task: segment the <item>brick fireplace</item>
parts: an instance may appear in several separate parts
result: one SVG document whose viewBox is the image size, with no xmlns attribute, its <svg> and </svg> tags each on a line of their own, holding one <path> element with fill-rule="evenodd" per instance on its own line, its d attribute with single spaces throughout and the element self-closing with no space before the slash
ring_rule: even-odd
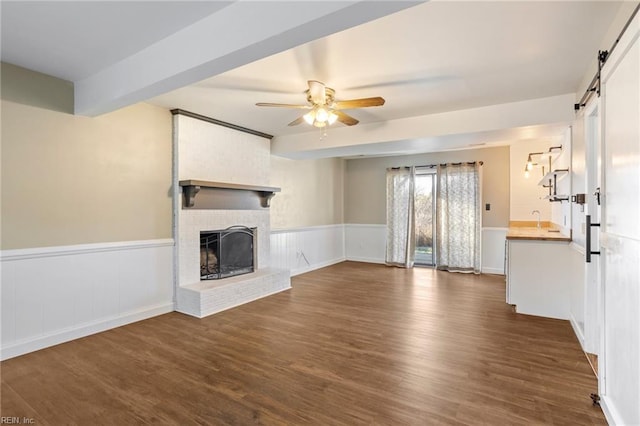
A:
<svg viewBox="0 0 640 426">
<path fill-rule="evenodd" d="M 279 189 L 266 187 L 269 182 L 270 158 L 270 145 L 268 139 L 195 118 L 178 111 L 174 113 L 174 199 L 177 275 L 176 310 L 193 316 L 202 317 L 290 288 L 289 271 L 270 268 L 270 217 L 268 200 Z M 254 272 L 212 280 L 201 280 L 201 261 L 200 242 L 201 234 L 214 230 L 223 230 L 238 225 L 255 230 L 254 263 Z"/>
</svg>

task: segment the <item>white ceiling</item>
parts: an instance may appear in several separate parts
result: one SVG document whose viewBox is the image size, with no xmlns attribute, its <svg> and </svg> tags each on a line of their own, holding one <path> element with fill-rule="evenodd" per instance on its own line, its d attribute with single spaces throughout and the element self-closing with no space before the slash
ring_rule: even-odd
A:
<svg viewBox="0 0 640 426">
<path fill-rule="evenodd" d="M 232 2 L 180 1 L 146 2 L 142 1 L 127 2 L 105 1 L 2 1 L 2 61 L 14 64 L 71 81 L 81 80 L 137 52 L 151 44 L 172 34 L 190 24 L 229 5 Z"/>
<path fill-rule="evenodd" d="M 381 107 L 347 111 L 362 123 L 349 129 L 339 123 L 328 131 L 348 141 L 351 134 L 371 138 L 371 143 L 315 148 L 294 157 L 374 155 L 455 149 L 477 143 L 504 144 L 528 136 L 549 137 L 569 122 L 564 114 L 561 119 L 548 118 L 548 123 L 506 123 L 494 129 L 469 128 L 457 134 L 439 135 L 427 132 L 375 140 L 377 129 L 398 127 L 407 117 L 424 118 L 450 112 L 574 93 L 598 50 L 610 47 L 599 45 L 620 7 L 620 2 L 567 1 L 543 2 L 434 1 L 425 3 L 347 0 L 330 2 L 285 1 L 173 2 L 2 2 L 2 60 L 75 82 L 77 112 L 97 114 L 143 100 L 169 108 L 181 108 L 274 135 L 274 145 L 281 155 L 287 155 L 286 149 L 276 147 L 310 139 L 317 143 L 318 132 L 307 126 L 287 127 L 300 111 L 255 107 L 255 102 L 304 103 L 307 79 L 318 79 L 335 89 L 338 100 L 382 95 L 387 103 Z"/>
<path fill-rule="evenodd" d="M 287 127 L 288 123 L 300 116 L 300 111 L 275 108 L 257 108 L 255 102 L 268 102 L 304 104 L 308 79 L 320 80 L 336 90 L 336 98 L 340 100 L 382 95 L 386 100 L 385 106 L 349 111 L 363 123 L 370 123 L 575 92 L 620 4 L 592 2 L 436 2 L 432 1 L 294 48 L 155 98 L 150 102 L 170 108 L 182 108 L 248 127 L 277 136 L 311 130 L 306 126 Z"/>
</svg>

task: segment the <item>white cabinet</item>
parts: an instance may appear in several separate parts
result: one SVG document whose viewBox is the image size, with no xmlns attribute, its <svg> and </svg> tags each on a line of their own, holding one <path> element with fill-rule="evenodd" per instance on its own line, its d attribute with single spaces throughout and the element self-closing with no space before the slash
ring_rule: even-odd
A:
<svg viewBox="0 0 640 426">
<path fill-rule="evenodd" d="M 570 243 L 565 241 L 521 240 L 508 240 L 508 247 L 507 302 L 516 306 L 516 312 L 526 314 L 568 320 L 570 316 L 570 308 L 571 276 L 569 265 L 570 261 Z"/>
</svg>

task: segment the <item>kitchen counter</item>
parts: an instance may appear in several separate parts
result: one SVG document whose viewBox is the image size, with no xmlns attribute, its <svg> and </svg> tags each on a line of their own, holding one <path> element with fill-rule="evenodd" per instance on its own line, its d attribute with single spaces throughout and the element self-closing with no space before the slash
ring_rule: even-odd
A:
<svg viewBox="0 0 640 426">
<path fill-rule="evenodd" d="M 507 278 L 506 299 L 507 303 L 515 305 L 515 311 L 519 313 L 561 319 L 569 319 L 570 284 L 572 280 L 570 264 L 572 260 L 570 247 L 571 237 L 560 232 L 549 232 L 549 230 L 557 230 L 558 226 L 552 225 L 546 227 L 538 228 L 534 226 L 511 226 L 507 232 L 506 261 Z"/>
<path fill-rule="evenodd" d="M 570 236 L 565 235 L 558 231 L 553 232 L 554 228 L 542 227 L 544 228 L 530 227 L 519 227 L 509 227 L 506 237 L 507 240 L 528 240 L 551 241 L 559 241 L 570 242 L 571 240 Z"/>
</svg>

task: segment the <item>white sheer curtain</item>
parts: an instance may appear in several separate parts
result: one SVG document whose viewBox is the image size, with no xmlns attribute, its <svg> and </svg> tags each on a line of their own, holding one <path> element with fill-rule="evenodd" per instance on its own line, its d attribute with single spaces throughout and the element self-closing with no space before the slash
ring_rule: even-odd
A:
<svg viewBox="0 0 640 426">
<path fill-rule="evenodd" d="M 395 169 L 387 169 L 387 238 L 385 262 L 389 265 L 398 266 L 409 268 L 413 267 L 415 246 L 414 203 L 415 167 L 403 167 Z"/>
<path fill-rule="evenodd" d="M 481 184 L 480 165 L 476 163 L 463 163 L 442 165 L 438 166 L 437 180 L 436 213 L 437 238 L 436 245 L 436 267 L 447 271 L 480 273 L 481 264 L 480 247 L 481 213 Z"/>
</svg>

